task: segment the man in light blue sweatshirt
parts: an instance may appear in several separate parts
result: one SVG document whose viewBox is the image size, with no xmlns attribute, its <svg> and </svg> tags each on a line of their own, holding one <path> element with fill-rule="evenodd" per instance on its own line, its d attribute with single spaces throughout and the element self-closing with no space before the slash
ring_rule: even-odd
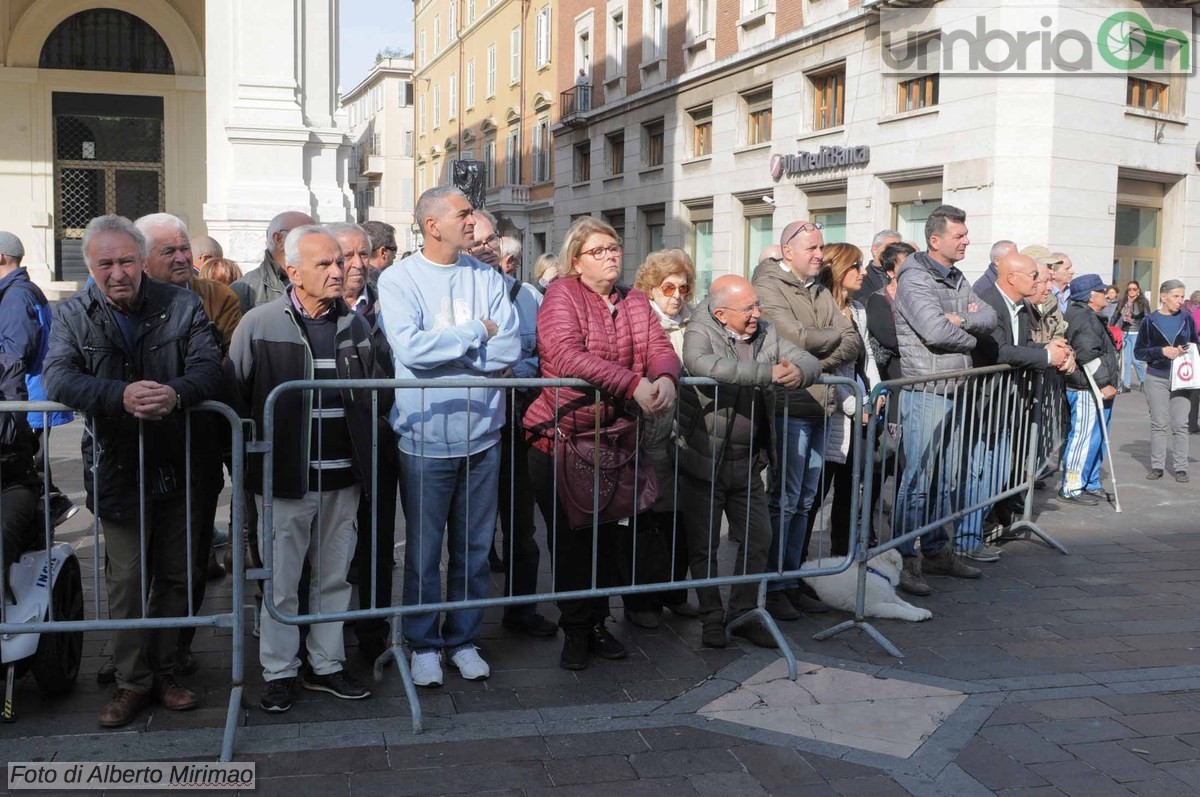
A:
<svg viewBox="0 0 1200 797">
<path fill-rule="evenodd" d="M 484 386 L 397 390 L 391 422 L 399 441 L 400 485 L 406 523 L 404 606 L 442 602 L 440 569 L 445 531 L 448 554 L 446 601 L 486 598 L 489 581 L 488 557 L 497 510 L 501 428 L 505 421 L 505 391 Z M 518 321 L 502 274 L 462 252 L 473 244 L 474 212 L 465 194 L 450 185 L 424 191 L 414 212 L 424 234 L 424 248 L 381 274 L 378 286 L 382 325 L 392 349 L 396 378 L 429 380 L 495 376 L 516 364 L 522 356 Z M 482 609 L 447 611 L 444 620 L 435 612 L 406 615 L 402 631 L 412 655 L 411 670 L 417 686 L 441 686 L 443 650 L 466 680 L 486 679 L 491 671 L 474 646 L 482 625 Z"/>
</svg>

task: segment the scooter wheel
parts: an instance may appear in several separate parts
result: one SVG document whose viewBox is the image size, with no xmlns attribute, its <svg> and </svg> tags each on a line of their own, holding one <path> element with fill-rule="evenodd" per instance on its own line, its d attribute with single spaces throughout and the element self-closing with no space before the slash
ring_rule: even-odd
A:
<svg viewBox="0 0 1200 797">
<path fill-rule="evenodd" d="M 64 695 L 72 690 L 78 677 L 82 653 L 83 631 L 58 633 L 42 633 L 37 650 L 33 658 L 33 674 L 41 692 L 48 696 Z M 52 596 L 56 620 L 84 620 L 84 601 L 79 564 L 76 558 L 70 557 L 65 561 L 53 588 Z"/>
</svg>

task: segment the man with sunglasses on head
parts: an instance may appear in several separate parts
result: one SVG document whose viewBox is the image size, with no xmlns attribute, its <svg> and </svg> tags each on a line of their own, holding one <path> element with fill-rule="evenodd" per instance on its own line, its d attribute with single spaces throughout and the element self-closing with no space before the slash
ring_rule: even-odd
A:
<svg viewBox="0 0 1200 797">
<path fill-rule="evenodd" d="M 781 336 L 817 358 L 824 374 L 857 361 L 861 343 L 851 321 L 840 311 L 832 295 L 816 279 L 822 264 L 824 245 L 821 223 L 797 220 L 786 226 L 780 238 L 782 262 L 764 262 L 755 269 L 752 282 L 762 302 L 762 313 L 778 330 Z M 826 419 L 834 407 L 836 396 L 819 384 L 806 389 L 778 390 L 775 397 L 776 458 L 779 469 L 773 473 L 768 505 L 773 534 L 768 565 L 788 571 L 799 569 L 807 554 L 808 515 L 813 506 L 820 479 L 824 454 Z M 796 620 L 802 612 L 822 612 L 827 610 L 811 588 L 798 579 L 787 579 L 770 584 L 766 608 L 776 620 Z"/>
</svg>

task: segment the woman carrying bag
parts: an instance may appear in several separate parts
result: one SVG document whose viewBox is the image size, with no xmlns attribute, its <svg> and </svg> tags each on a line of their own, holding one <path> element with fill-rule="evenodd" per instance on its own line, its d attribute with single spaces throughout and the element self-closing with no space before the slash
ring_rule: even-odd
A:
<svg viewBox="0 0 1200 797">
<path fill-rule="evenodd" d="M 1187 423 L 1190 401 L 1190 389 L 1172 389 L 1174 361 L 1185 356 L 1194 357 L 1197 350 L 1188 348 L 1199 343 L 1195 322 L 1190 314 L 1182 312 L 1185 287 L 1179 280 L 1168 280 L 1160 286 L 1160 309 L 1144 318 L 1137 332 L 1135 358 L 1146 363 L 1145 394 L 1149 405 L 1151 433 L 1150 469 L 1146 479 L 1155 480 L 1163 477 L 1166 464 L 1168 434 L 1172 439 L 1173 470 L 1177 483 L 1187 483 L 1189 479 L 1187 471 L 1189 445 Z M 1190 373 L 1189 378 L 1196 377 L 1193 366 Z"/>
<path fill-rule="evenodd" d="M 588 216 L 574 222 L 566 235 L 560 260 L 565 275 L 549 285 L 539 312 L 537 337 L 543 378 L 581 378 L 596 389 L 542 388 L 525 415 L 524 424 L 530 444 L 529 465 L 536 500 L 545 522 L 554 560 L 555 592 L 619 586 L 633 556 L 635 527 L 655 522 L 646 513 L 658 497 L 657 479 L 639 440 L 645 419 L 673 411 L 681 365 L 645 293 L 616 286 L 622 270 L 622 243 L 612 227 Z M 585 669 L 592 654 L 613 660 L 627 656 L 624 646 L 607 631 L 608 597 L 559 601 L 560 625 L 567 635 L 559 665 L 568 670 Z M 626 596 L 625 606 L 640 609 L 645 596 Z M 601 464 L 600 495 L 593 488 L 594 464 Z M 593 527 L 596 579 L 593 583 Z M 628 528 L 618 522 L 632 515 Z"/>
</svg>

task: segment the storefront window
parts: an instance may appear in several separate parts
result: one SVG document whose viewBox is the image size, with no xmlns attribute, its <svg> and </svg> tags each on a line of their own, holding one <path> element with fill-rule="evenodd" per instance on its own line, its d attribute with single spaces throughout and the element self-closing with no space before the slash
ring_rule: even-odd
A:
<svg viewBox="0 0 1200 797">
<path fill-rule="evenodd" d="M 751 216 L 745 219 L 745 234 L 746 246 L 744 275 L 749 277 L 758 263 L 760 253 L 767 247 L 775 243 L 773 229 L 773 217 L 769 215 Z"/>
<path fill-rule="evenodd" d="M 941 203 L 936 199 L 918 201 L 894 205 L 896 220 L 895 229 L 899 232 L 903 240 L 924 248 L 926 244 L 925 231 L 925 222 L 933 210 Z"/>
<path fill-rule="evenodd" d="M 709 219 L 704 221 L 696 221 L 693 226 L 692 255 L 697 277 L 695 300 L 697 301 L 706 296 L 713 280 L 713 221 Z"/>
<path fill-rule="evenodd" d="M 838 243 L 846 242 L 846 211 L 827 211 L 812 213 L 812 219 L 823 226 L 823 236 L 825 244 Z"/>
<path fill-rule="evenodd" d="M 1115 245 L 1119 247 L 1128 247 L 1151 248 L 1157 246 L 1158 209 L 1123 205 L 1117 205 L 1115 217 Z"/>
</svg>

